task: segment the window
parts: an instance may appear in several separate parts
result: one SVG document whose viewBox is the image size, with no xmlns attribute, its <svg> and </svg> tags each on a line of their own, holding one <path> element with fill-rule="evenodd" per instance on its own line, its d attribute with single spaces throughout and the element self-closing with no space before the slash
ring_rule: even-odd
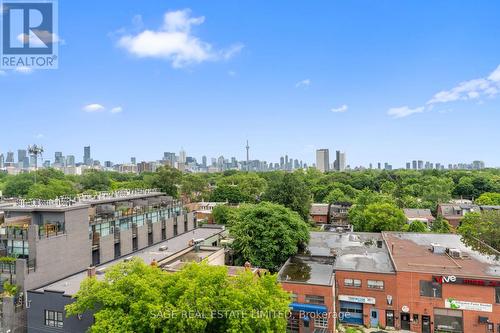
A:
<svg viewBox="0 0 500 333">
<path fill-rule="evenodd" d="M 360 288 L 361 286 L 361 280 L 357 279 L 344 279 L 344 286 L 349 287 L 353 287 Z"/>
<path fill-rule="evenodd" d="M 499 304 L 500 304 L 500 286 L 495 288 L 496 294 L 496 303 Z M 500 330 L 499 331 L 500 333 Z"/>
<path fill-rule="evenodd" d="M 307 303 L 320 304 L 324 304 L 324 296 L 310 295 L 306 295 L 305 298 L 305 302 Z"/>
<path fill-rule="evenodd" d="M 314 328 L 327 328 L 328 326 L 328 319 L 326 316 L 318 315 L 314 319 Z"/>
<path fill-rule="evenodd" d="M 384 281 L 376 280 L 368 280 L 367 283 L 367 287 L 371 289 L 376 289 L 383 290 L 384 288 Z"/>
<path fill-rule="evenodd" d="M 296 293 L 291 293 L 292 302 L 297 302 L 298 297 Z"/>
<path fill-rule="evenodd" d="M 438 283 L 431 281 L 422 281 L 421 279 L 420 284 L 420 296 L 430 297 L 437 298 L 441 298 L 442 296 L 442 286 Z"/>
<path fill-rule="evenodd" d="M 61 328 L 63 328 L 63 313 L 61 312 L 49 310 L 45 310 L 45 326 Z"/>
</svg>

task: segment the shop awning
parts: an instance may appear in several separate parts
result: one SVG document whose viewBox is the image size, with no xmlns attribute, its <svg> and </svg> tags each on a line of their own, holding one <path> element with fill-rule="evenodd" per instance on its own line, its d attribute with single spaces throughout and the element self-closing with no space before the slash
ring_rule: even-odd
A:
<svg viewBox="0 0 500 333">
<path fill-rule="evenodd" d="M 299 303 L 294 302 L 290 304 L 290 308 L 294 311 L 301 311 L 309 313 L 327 313 L 328 311 L 326 306 L 313 304 L 309 304 Z"/>
</svg>

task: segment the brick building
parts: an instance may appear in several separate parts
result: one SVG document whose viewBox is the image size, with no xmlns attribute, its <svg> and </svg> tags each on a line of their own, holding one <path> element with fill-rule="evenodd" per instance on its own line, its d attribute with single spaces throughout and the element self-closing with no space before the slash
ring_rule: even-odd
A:
<svg viewBox="0 0 500 333">
<path fill-rule="evenodd" d="M 424 333 L 500 333 L 500 262 L 493 256 L 483 255 L 463 244 L 458 235 L 447 234 L 384 232 L 380 234 L 362 233 L 312 232 L 306 256 L 294 257 L 285 264 L 280 272 L 279 278 L 284 288 L 293 292 L 294 300 L 291 307 L 303 312 L 296 311 L 289 322 L 289 332 L 334 332 L 334 327 L 329 326 L 320 330 L 309 323 L 311 315 L 326 312 L 329 318 L 338 318 L 339 322 L 346 324 L 399 329 Z M 309 262 L 321 258 L 321 269 L 310 267 Z M 328 282 L 328 266 L 331 270 L 332 282 Z M 304 266 L 294 264 L 297 257 Z M 323 283 L 317 283 L 320 276 Z"/>
</svg>

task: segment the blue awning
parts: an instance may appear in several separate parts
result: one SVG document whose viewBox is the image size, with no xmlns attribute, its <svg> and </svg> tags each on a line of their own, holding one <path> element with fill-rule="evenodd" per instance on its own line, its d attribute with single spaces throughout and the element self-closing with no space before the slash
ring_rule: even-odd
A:
<svg viewBox="0 0 500 333">
<path fill-rule="evenodd" d="M 290 308 L 294 311 L 302 311 L 308 313 L 327 313 L 328 311 L 326 306 L 320 305 L 310 304 L 298 303 L 294 302 L 290 304 Z"/>
</svg>

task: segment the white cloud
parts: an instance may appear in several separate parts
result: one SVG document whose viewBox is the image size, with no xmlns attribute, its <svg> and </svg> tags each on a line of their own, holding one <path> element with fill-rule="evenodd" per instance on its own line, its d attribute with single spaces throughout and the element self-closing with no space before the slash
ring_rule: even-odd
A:
<svg viewBox="0 0 500 333">
<path fill-rule="evenodd" d="M 36 137 L 34 138 L 39 139 L 43 139 L 45 136 L 42 134 L 40 133 L 34 136 Z"/>
<path fill-rule="evenodd" d="M 38 31 L 36 36 L 34 33 L 26 34 L 21 33 L 17 37 L 18 41 L 22 42 L 24 44 L 29 44 L 35 47 L 42 47 L 50 43 L 55 44 L 64 44 L 64 40 L 60 39 L 60 38 L 57 34 L 53 34 L 47 31 Z"/>
<path fill-rule="evenodd" d="M 341 105 L 341 106 L 337 108 L 333 108 L 332 107 L 331 112 L 338 113 L 342 113 L 347 111 L 348 110 L 348 106 L 345 104 Z"/>
<path fill-rule="evenodd" d="M 401 107 L 392 108 L 388 110 L 387 114 L 395 118 L 399 118 L 406 117 L 412 114 L 419 113 L 423 112 L 426 109 L 423 107 L 419 107 L 412 109 L 407 106 L 403 106 Z"/>
<path fill-rule="evenodd" d="M 112 113 L 121 113 L 123 110 L 124 109 L 120 106 L 118 106 L 113 108 L 109 111 Z"/>
<path fill-rule="evenodd" d="M 500 66 L 499 66 L 486 77 L 464 81 L 460 83 L 451 89 L 438 92 L 423 106 L 412 109 L 407 106 L 391 108 L 387 113 L 396 118 L 405 117 L 415 113 L 420 113 L 426 110 L 432 110 L 435 105 L 449 103 L 451 102 L 477 100 L 479 104 L 482 102 L 481 97 L 487 97 L 491 98 L 497 96 L 500 92 Z"/>
<path fill-rule="evenodd" d="M 500 82 L 500 65 L 489 75 L 488 79 L 495 82 Z"/>
<path fill-rule="evenodd" d="M 179 68 L 207 61 L 227 60 L 241 51 L 244 45 L 239 43 L 222 50 L 217 50 L 210 44 L 193 35 L 191 30 L 193 26 L 201 25 L 205 21 L 205 17 L 191 17 L 191 11 L 187 9 L 165 13 L 163 25 L 159 30 L 145 30 L 136 34 L 131 34 L 123 36 L 118 40 L 118 46 L 125 49 L 130 53 L 138 57 L 145 58 L 157 58 L 169 60 L 174 68 Z"/>
<path fill-rule="evenodd" d="M 89 105 L 85 105 L 82 109 L 84 111 L 90 113 L 96 112 L 100 112 L 105 110 L 105 108 L 103 105 L 99 104 L 87 104 Z"/>
<path fill-rule="evenodd" d="M 295 85 L 296 88 L 305 87 L 306 87 L 310 86 L 312 82 L 311 81 L 310 79 L 303 79 L 305 80 L 298 81 Z"/>
<path fill-rule="evenodd" d="M 237 73 L 236 72 L 231 70 L 232 71 L 228 71 L 228 75 L 233 77 L 237 75 Z"/>
<path fill-rule="evenodd" d="M 33 69 L 31 67 L 23 66 L 19 66 L 15 68 L 15 72 L 23 74 L 29 74 L 33 72 Z"/>
<path fill-rule="evenodd" d="M 0 76 L 6 76 L 7 74 L 5 71 L 1 70 L 0 71 Z"/>
</svg>

